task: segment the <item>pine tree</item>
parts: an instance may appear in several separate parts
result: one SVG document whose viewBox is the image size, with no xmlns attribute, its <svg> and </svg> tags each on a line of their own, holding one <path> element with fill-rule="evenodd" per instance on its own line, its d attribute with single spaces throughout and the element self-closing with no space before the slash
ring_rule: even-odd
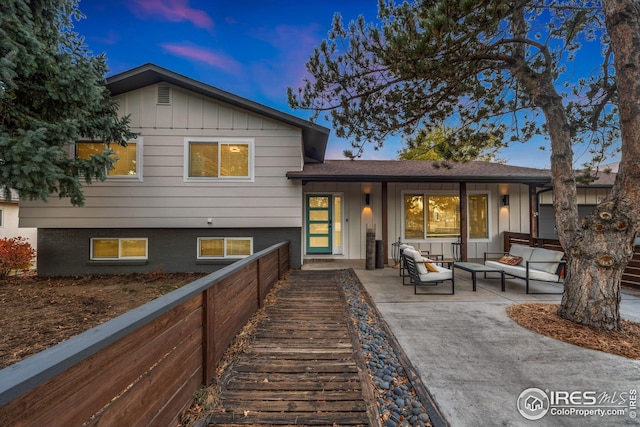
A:
<svg viewBox="0 0 640 427">
<path fill-rule="evenodd" d="M 112 143 L 124 145 L 135 136 L 128 129 L 128 118 L 118 118 L 117 106 L 104 85 L 107 71 L 105 55 L 93 55 L 79 35 L 73 31 L 73 22 L 83 18 L 76 0 L 3 0 L 0 5 L 0 184 L 6 195 L 12 187 L 24 199 L 46 199 L 53 194 L 63 198 L 68 197 L 73 205 L 82 205 L 84 200 L 81 184 L 104 179 L 115 159 L 108 147 L 103 153 L 88 160 L 73 157 L 73 143 L 81 138 L 105 142 L 105 147 Z"/>
<path fill-rule="evenodd" d="M 379 23 L 366 23 L 362 17 L 345 27 L 337 14 L 332 30 L 306 63 L 310 76 L 296 94 L 289 88 L 289 102 L 292 107 L 313 110 L 312 119 L 327 113 L 338 136 L 350 138 L 355 149 L 370 143 L 380 146 L 392 132 L 412 136 L 416 131 L 453 118 L 470 131 L 491 132 L 500 142 L 527 141 L 535 135 L 545 135 L 549 140 L 556 229 L 568 259 L 568 271 L 559 316 L 597 329 L 612 330 L 620 328 L 620 285 L 625 268 L 633 254 L 633 243 L 640 229 L 640 23 L 640 2 L 636 0 L 544 0 L 522 1 L 500 0 L 422 0 L 398 2 L 379 0 Z M 573 147 L 580 143 L 593 156 L 587 167 L 601 162 L 619 141 L 621 155 L 619 171 L 610 195 L 586 219 L 579 219 L 576 185 L 581 178 L 575 171 Z M 580 56 L 591 61 L 591 66 L 581 67 L 575 60 Z"/>
</svg>

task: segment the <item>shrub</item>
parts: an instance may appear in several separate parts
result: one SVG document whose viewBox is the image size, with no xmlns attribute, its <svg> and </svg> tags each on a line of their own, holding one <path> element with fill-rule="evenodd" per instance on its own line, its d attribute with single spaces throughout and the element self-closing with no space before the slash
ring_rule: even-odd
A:
<svg viewBox="0 0 640 427">
<path fill-rule="evenodd" d="M 25 238 L 21 237 L 6 238 L 6 237 L 0 240 L 0 278 L 3 278 L 9 275 L 12 271 L 17 270 L 21 271 L 29 269 L 35 256 L 36 252 Z"/>
</svg>

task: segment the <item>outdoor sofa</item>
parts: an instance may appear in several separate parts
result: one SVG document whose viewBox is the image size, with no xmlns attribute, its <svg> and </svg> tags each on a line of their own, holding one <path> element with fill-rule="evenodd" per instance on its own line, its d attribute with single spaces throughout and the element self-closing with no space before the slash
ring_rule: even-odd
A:
<svg viewBox="0 0 640 427">
<path fill-rule="evenodd" d="M 524 279 L 526 283 L 526 294 L 539 292 L 529 292 L 529 284 L 530 280 L 561 283 L 565 276 L 566 264 L 563 252 L 537 247 L 533 247 L 513 244 L 508 253 L 502 252 L 486 252 L 484 255 L 484 264 L 491 267 L 502 270 L 507 275 L 516 278 Z"/>
</svg>

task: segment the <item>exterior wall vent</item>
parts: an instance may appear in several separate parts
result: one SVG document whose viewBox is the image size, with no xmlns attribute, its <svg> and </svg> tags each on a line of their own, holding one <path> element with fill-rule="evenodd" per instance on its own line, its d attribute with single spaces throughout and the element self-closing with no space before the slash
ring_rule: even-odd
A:
<svg viewBox="0 0 640 427">
<path fill-rule="evenodd" d="M 171 103 L 171 88 L 168 86 L 157 86 L 157 104 L 168 105 L 172 104 Z"/>
</svg>

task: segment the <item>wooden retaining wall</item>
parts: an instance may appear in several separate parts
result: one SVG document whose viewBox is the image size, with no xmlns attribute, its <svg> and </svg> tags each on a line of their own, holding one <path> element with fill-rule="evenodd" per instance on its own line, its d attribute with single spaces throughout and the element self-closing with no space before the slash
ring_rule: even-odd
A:
<svg viewBox="0 0 640 427">
<path fill-rule="evenodd" d="M 193 393 L 213 377 L 216 365 L 232 340 L 262 303 L 269 290 L 289 269 L 289 242 L 283 242 L 250 256 L 55 346 L 0 371 L 0 425 L 23 426 L 37 425 L 58 426 L 72 426 L 86 424 L 90 426 L 171 426 L 177 423 L 180 412 L 190 404 Z"/>
<path fill-rule="evenodd" d="M 537 238 L 531 238 L 529 234 L 504 232 L 504 251 L 507 252 L 512 244 L 520 244 L 545 248 L 565 252 L 558 240 Z M 634 255 L 627 265 L 624 271 L 621 284 L 640 289 L 640 246 L 634 246 Z"/>
</svg>

